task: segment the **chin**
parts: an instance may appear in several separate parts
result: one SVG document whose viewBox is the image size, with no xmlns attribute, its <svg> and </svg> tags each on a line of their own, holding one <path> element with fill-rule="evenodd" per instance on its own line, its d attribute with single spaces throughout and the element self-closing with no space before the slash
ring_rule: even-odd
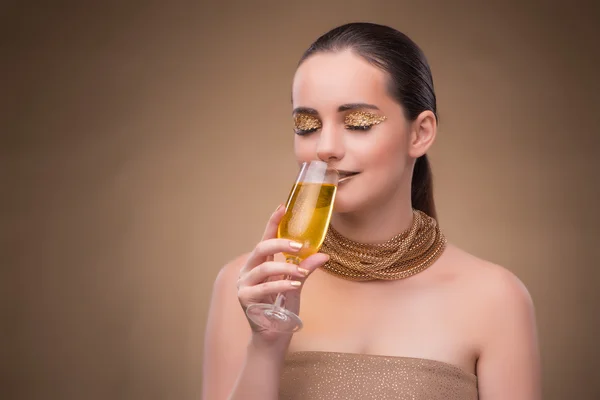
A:
<svg viewBox="0 0 600 400">
<path fill-rule="evenodd" d="M 334 213 L 339 214 L 343 214 L 350 213 L 356 210 L 356 208 L 352 204 L 348 204 L 346 203 L 342 200 L 338 198 L 337 198 L 334 205 L 333 212 Z"/>
<path fill-rule="evenodd" d="M 336 196 L 333 211 L 334 213 L 345 214 L 359 211 L 366 207 L 364 195 L 368 188 L 352 188 L 344 186 L 339 186 Z M 346 190 L 348 189 L 354 189 L 352 190 Z"/>
<path fill-rule="evenodd" d="M 336 195 L 333 212 L 340 214 L 359 213 L 370 209 L 386 202 L 385 200 L 395 196 L 395 189 L 391 192 L 387 190 L 386 182 L 376 179 L 359 176 L 357 178 L 353 178 L 343 183 L 339 184 Z"/>
</svg>

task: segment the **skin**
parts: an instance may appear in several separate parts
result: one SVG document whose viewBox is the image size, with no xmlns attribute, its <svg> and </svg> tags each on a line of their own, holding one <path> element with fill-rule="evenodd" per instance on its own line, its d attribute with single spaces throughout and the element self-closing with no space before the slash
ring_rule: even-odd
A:
<svg viewBox="0 0 600 400">
<path fill-rule="evenodd" d="M 282 262 L 280 251 L 293 251 L 288 240 L 275 239 L 277 225 L 284 211 L 281 207 L 271 216 L 262 239 L 253 252 L 239 257 L 222 268 L 215 282 L 206 332 L 203 390 L 205 399 L 277 398 L 278 382 L 286 352 L 315 351 L 361 353 L 432 359 L 451 364 L 478 376 L 479 395 L 481 400 L 520 399 L 541 399 L 540 368 L 534 310 L 530 295 L 519 279 L 506 269 L 469 254 L 450 243 L 440 258 L 428 269 L 407 279 L 385 282 L 351 282 L 330 275 L 317 268 L 327 260 L 327 255 L 315 254 L 299 266 L 308 272 L 308 277 L 294 266 Z M 350 51 L 312 55 L 298 68 L 293 85 L 293 108 L 311 108 L 322 124 L 315 132 L 294 136 L 295 154 L 298 162 L 320 159 L 339 169 L 361 172 L 338 187 L 332 225 L 346 237 L 363 242 L 381 242 L 406 229 L 411 224 L 410 183 L 414 161 L 430 148 L 436 138 L 437 120 L 431 111 L 425 111 L 414 121 L 407 121 L 401 106 L 387 92 L 387 75 Z M 250 326 L 242 309 L 252 302 L 272 302 L 278 291 L 286 291 L 288 308 L 301 314 L 305 327 L 294 335 L 265 332 Z M 387 118 L 367 131 L 350 130 L 344 122 L 346 116 L 356 110 L 338 111 L 341 105 L 357 103 L 375 105 L 377 109 L 360 109 Z M 290 273 L 303 285 L 295 288 L 278 277 Z"/>
</svg>

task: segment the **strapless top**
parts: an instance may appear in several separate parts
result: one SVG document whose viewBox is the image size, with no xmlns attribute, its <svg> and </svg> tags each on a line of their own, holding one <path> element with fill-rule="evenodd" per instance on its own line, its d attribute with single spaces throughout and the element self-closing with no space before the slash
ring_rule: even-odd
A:
<svg viewBox="0 0 600 400">
<path fill-rule="evenodd" d="M 478 400 L 477 377 L 456 366 L 439 361 L 416 358 L 315 351 L 309 352 L 292 352 L 287 355 L 280 382 L 280 400 L 355 399 L 401 400 L 405 399 L 418 400 Z"/>
</svg>

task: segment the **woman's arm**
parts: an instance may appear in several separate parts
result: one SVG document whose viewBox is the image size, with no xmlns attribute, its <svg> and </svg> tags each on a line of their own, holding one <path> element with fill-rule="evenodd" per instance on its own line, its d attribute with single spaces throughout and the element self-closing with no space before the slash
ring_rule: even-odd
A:
<svg viewBox="0 0 600 400">
<path fill-rule="evenodd" d="M 270 218 L 261 241 L 249 255 L 241 257 L 223 268 L 216 279 L 209 311 L 205 340 L 203 378 L 203 398 L 207 400 L 242 399 L 274 400 L 278 398 L 279 381 L 287 349 L 292 337 L 292 333 L 283 333 L 265 329 L 250 323 L 244 312 L 250 304 L 274 302 L 278 293 L 284 293 L 286 297 L 286 308 L 294 313 L 299 313 L 301 285 L 313 271 L 327 262 L 329 256 L 319 253 L 313 254 L 305 259 L 298 265 L 290 263 L 274 261 L 276 254 L 298 252 L 302 245 L 289 240 L 277 238 L 278 225 L 286 209 L 281 204 Z M 293 279 L 284 279 L 287 275 Z"/>
<path fill-rule="evenodd" d="M 488 289 L 488 302 L 484 341 L 477 366 L 479 393 L 480 400 L 541 400 L 541 372 L 535 314 L 532 300 L 526 288 L 516 277 L 506 270 L 501 270 L 498 274 L 494 273 Z"/>
<path fill-rule="evenodd" d="M 257 348 L 251 340 L 251 330 L 241 308 L 237 295 L 236 282 L 241 268 L 248 256 L 244 256 L 225 266 L 220 272 L 214 284 L 205 334 L 203 373 L 203 399 L 207 400 L 264 399 L 277 399 L 281 367 L 280 354 L 272 354 L 273 350 Z"/>
</svg>

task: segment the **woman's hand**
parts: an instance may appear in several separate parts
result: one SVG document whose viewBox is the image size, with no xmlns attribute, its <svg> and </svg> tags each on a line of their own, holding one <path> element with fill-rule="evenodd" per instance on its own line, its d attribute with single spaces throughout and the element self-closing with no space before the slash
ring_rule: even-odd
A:
<svg viewBox="0 0 600 400">
<path fill-rule="evenodd" d="M 302 285 L 308 276 L 316 269 L 325 263 L 329 258 L 326 254 L 318 253 L 307 258 L 298 265 L 290 263 L 273 261 L 275 254 L 284 252 L 290 254 L 296 254 L 301 248 L 301 244 L 285 239 L 277 239 L 277 233 L 278 225 L 285 212 L 285 208 L 281 206 L 271 215 L 261 241 L 256 246 L 241 269 L 238 281 L 238 298 L 244 311 L 250 304 L 257 303 L 273 304 L 278 293 L 283 293 L 285 297 L 285 308 L 298 315 L 300 306 L 300 296 Z M 282 342 L 289 343 L 292 334 L 269 331 L 256 325 L 249 320 L 253 333 L 253 339 L 260 344 L 269 346 Z M 292 278 L 286 280 L 286 275 Z"/>
</svg>

